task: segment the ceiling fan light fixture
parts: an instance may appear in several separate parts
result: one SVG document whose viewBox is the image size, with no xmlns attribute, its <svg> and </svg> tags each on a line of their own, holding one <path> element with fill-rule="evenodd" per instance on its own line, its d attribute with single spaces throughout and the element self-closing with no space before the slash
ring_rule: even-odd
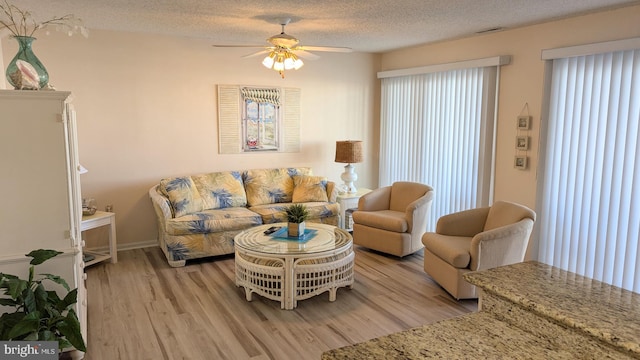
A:
<svg viewBox="0 0 640 360">
<path fill-rule="evenodd" d="M 304 65 L 303 61 L 295 54 L 289 49 L 283 48 L 277 48 L 270 52 L 268 56 L 263 59 L 262 63 L 266 68 L 276 70 L 284 79 L 284 70 L 296 70 L 300 68 Z"/>
<path fill-rule="evenodd" d="M 292 70 L 294 66 L 294 60 L 290 58 L 286 58 L 284 62 L 285 71 L 286 70 Z"/>
<path fill-rule="evenodd" d="M 273 68 L 276 71 L 281 72 L 284 70 L 285 70 L 284 60 L 282 56 L 278 56 L 278 58 L 276 62 L 274 63 Z"/>
<path fill-rule="evenodd" d="M 262 63 L 266 68 L 270 69 L 273 67 L 275 60 L 275 56 L 277 55 L 273 52 L 271 52 L 267 57 L 266 56 L 262 62 Z"/>
<path fill-rule="evenodd" d="M 286 53 L 285 56 L 284 62 L 284 66 L 286 70 L 290 70 L 294 68 L 295 59 L 293 58 L 296 56 L 290 53 Z"/>
</svg>

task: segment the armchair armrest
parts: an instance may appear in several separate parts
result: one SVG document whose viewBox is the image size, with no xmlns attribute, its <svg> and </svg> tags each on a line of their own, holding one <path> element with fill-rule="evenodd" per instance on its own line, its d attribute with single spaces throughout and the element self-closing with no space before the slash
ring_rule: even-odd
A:
<svg viewBox="0 0 640 360">
<path fill-rule="evenodd" d="M 515 263 L 523 261 L 534 223 L 531 218 L 525 218 L 519 222 L 490 230 L 478 234 L 472 238 L 470 253 L 471 257 L 470 270 L 475 271 L 482 270 Z"/>
<path fill-rule="evenodd" d="M 485 206 L 484 208 L 476 208 L 442 216 L 438 220 L 436 228 L 436 233 L 444 235 L 457 236 L 472 237 L 483 231 L 484 227 L 490 208 Z"/>
<path fill-rule="evenodd" d="M 433 199 L 434 194 L 433 190 L 429 190 L 426 194 L 412 202 L 406 207 L 405 215 L 409 225 L 410 233 L 415 226 L 423 233 L 426 229 L 427 218 Z"/>
<path fill-rule="evenodd" d="M 371 211 L 384 210 L 388 210 L 389 208 L 391 193 L 391 187 L 389 186 L 376 189 L 360 197 L 358 204 L 358 210 Z"/>
</svg>

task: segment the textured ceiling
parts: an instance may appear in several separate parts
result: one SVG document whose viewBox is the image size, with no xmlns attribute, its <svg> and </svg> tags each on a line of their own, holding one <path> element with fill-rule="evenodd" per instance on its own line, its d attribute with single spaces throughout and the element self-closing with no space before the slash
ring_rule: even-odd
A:
<svg viewBox="0 0 640 360">
<path fill-rule="evenodd" d="M 381 52 L 421 44 L 474 35 L 478 32 L 498 27 L 511 28 L 606 9 L 636 4 L 640 1 L 618 0 L 376 0 L 332 0 L 328 1 L 278 0 L 117 0 L 8 0 L 23 10 L 30 10 L 38 21 L 71 13 L 81 18 L 89 29 L 100 29 L 168 34 L 209 39 L 212 44 L 264 45 L 266 38 L 280 32 L 279 19 L 292 18 L 285 31 L 300 39 L 302 45 L 351 47 L 354 51 L 369 52 Z"/>
</svg>

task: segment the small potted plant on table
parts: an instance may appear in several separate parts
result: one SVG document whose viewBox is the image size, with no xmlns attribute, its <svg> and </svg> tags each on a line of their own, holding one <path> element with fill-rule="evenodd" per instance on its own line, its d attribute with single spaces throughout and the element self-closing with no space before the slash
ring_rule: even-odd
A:
<svg viewBox="0 0 640 360">
<path fill-rule="evenodd" d="M 309 215 L 307 208 L 304 204 L 293 204 L 286 209 L 287 218 L 288 222 L 288 237 L 303 237 L 305 230 L 305 221 Z"/>
</svg>

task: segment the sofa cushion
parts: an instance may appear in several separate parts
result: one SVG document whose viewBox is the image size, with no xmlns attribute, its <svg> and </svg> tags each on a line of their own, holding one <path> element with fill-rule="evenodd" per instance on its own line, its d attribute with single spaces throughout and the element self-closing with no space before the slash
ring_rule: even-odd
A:
<svg viewBox="0 0 640 360">
<path fill-rule="evenodd" d="M 292 198 L 293 203 L 316 202 L 328 202 L 327 189 L 327 181 L 326 177 L 305 175 L 297 175 L 293 177 L 294 187 Z"/>
<path fill-rule="evenodd" d="M 296 175 L 310 175 L 312 169 L 308 168 L 278 168 L 276 169 L 262 169 L 248 170 L 243 173 L 243 178 L 247 199 L 248 206 L 254 206 L 266 204 L 291 203 L 294 186 L 292 177 Z"/>
<path fill-rule="evenodd" d="M 259 214 L 265 224 L 270 223 L 287 222 L 286 212 L 286 208 L 293 203 L 289 203 L 287 204 L 270 204 L 253 206 L 248 209 Z M 309 213 L 309 220 L 312 221 L 329 217 L 337 216 L 340 212 L 338 203 L 318 202 L 308 202 L 303 204 L 306 206 Z"/>
<path fill-rule="evenodd" d="M 389 210 L 380 210 L 378 211 L 355 211 L 352 216 L 355 222 L 361 225 L 367 226 L 378 229 L 401 233 L 407 232 L 409 227 L 404 212 L 401 212 Z"/>
<path fill-rule="evenodd" d="M 203 203 L 199 192 L 194 182 L 191 177 L 187 176 L 188 177 L 178 177 L 166 179 L 162 179 L 160 183 L 160 189 L 168 198 L 171 205 L 174 217 L 180 217 L 185 215 L 203 210 Z"/>
<path fill-rule="evenodd" d="M 220 209 L 234 207 L 244 207 L 247 203 L 245 190 L 240 172 L 234 171 L 218 172 L 191 176 L 194 183 L 200 194 L 202 201 L 203 210 L 212 209 Z"/>
<path fill-rule="evenodd" d="M 206 234 L 206 233 L 237 230 L 242 230 L 262 223 L 261 219 L 259 215 L 243 207 L 236 207 L 232 208 L 206 210 L 171 219 L 167 219 L 166 226 L 166 234 L 173 235 Z"/>
<path fill-rule="evenodd" d="M 456 268 L 464 269 L 468 267 L 471 259 L 470 252 L 472 237 L 453 236 L 443 235 L 435 233 L 427 233 L 422 237 L 422 242 L 429 251 L 444 261 Z"/>
</svg>

